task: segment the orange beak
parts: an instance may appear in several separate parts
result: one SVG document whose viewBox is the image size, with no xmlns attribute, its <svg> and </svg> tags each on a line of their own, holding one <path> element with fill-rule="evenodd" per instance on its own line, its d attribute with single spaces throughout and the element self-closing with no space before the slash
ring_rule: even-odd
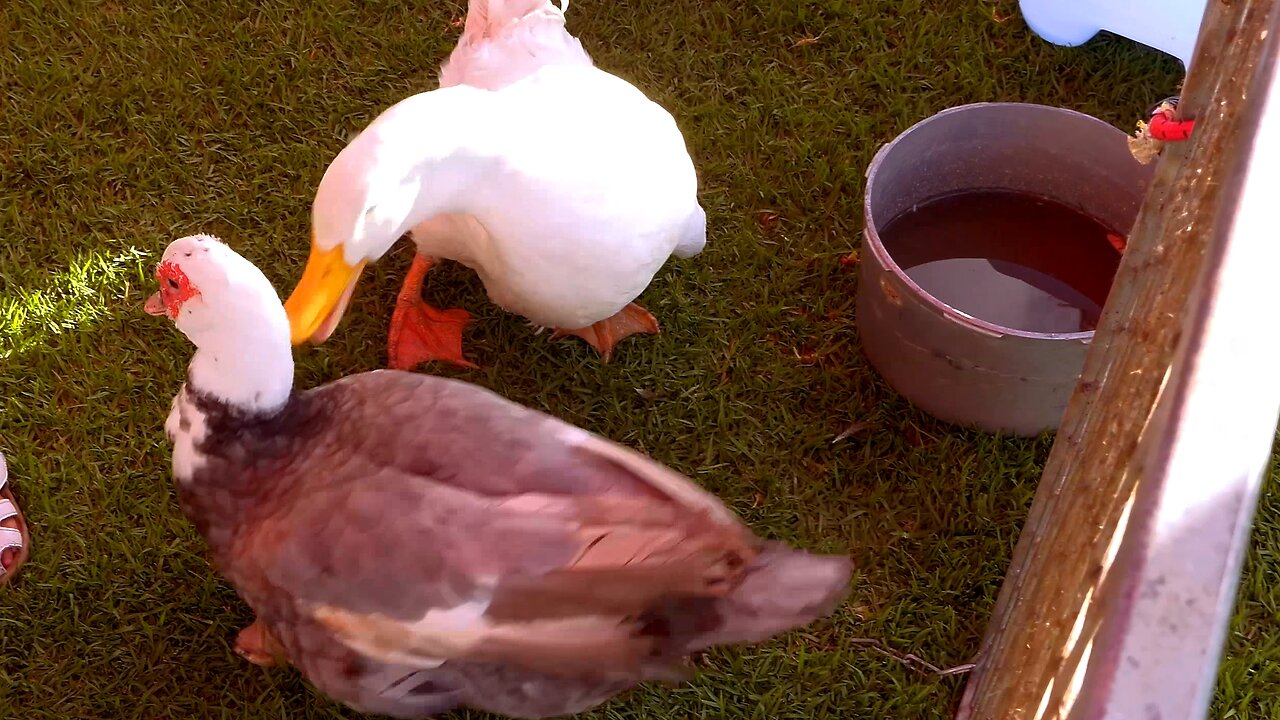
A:
<svg viewBox="0 0 1280 720">
<path fill-rule="evenodd" d="M 336 327 L 346 309 L 366 262 L 362 260 L 354 265 L 348 263 L 343 256 L 343 248 L 341 244 L 329 250 L 320 250 L 313 236 L 310 254 L 301 279 L 284 305 L 290 324 L 292 345 L 298 345 L 309 341 L 318 344 L 323 343 Z"/>
</svg>

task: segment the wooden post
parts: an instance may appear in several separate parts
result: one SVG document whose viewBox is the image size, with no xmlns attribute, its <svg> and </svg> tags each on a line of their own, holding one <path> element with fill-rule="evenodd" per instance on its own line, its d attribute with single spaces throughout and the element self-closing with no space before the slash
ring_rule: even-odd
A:
<svg viewBox="0 0 1280 720">
<path fill-rule="evenodd" d="M 1200 675 L 1183 663 L 1183 676 L 1164 678 L 1168 684 L 1194 684 L 1181 707 L 1157 700 L 1148 707 L 1124 703 L 1119 657 L 1139 663 L 1143 606 L 1136 596 L 1152 567 L 1150 542 L 1172 513 L 1170 503 L 1188 499 L 1170 496 L 1171 483 L 1188 481 L 1171 466 L 1175 457 L 1186 466 L 1189 452 L 1177 452 L 1178 429 L 1189 425 L 1186 397 L 1200 397 L 1189 383 L 1204 382 L 1204 368 L 1196 365 L 1218 295 L 1222 289 L 1221 260 L 1233 233 L 1245 232 L 1236 220 L 1243 177 L 1267 94 L 1257 82 L 1272 79 L 1280 17 L 1276 0 L 1210 0 L 1179 110 L 1198 121 L 1190 142 L 1166 147 L 1149 194 L 1138 216 L 1079 384 L 1067 408 L 961 704 L 957 720 L 1005 720 L 1114 717 L 1171 719 L 1202 717 L 1208 696 L 1203 675 L 1213 678 L 1226 620 L 1222 602 L 1234 596 L 1242 538 L 1236 526 L 1218 567 L 1221 583 L 1209 614 L 1195 617 L 1211 631 L 1193 633 L 1200 645 L 1218 644 L 1195 656 Z M 1259 477 L 1243 477 L 1230 506 L 1247 527 L 1257 497 L 1247 489 L 1259 481 Z M 1112 569 L 1132 512 L 1134 519 L 1122 569 Z M 1280 399 L 1266 396 L 1253 419 L 1266 418 L 1269 403 Z M 1202 483 L 1235 482 L 1234 478 L 1205 476 Z M 1275 435 L 1275 407 L 1265 436 Z M 1143 501 L 1135 506 L 1135 490 L 1142 484 Z M 1136 706 L 1158 714 L 1131 714 Z M 1131 672 L 1129 689 L 1141 685 Z M 1183 359 L 1174 366 L 1180 340 Z M 1248 242 L 1274 242 L 1273 238 L 1254 238 Z M 1266 297 L 1272 288 L 1252 288 Z"/>
</svg>

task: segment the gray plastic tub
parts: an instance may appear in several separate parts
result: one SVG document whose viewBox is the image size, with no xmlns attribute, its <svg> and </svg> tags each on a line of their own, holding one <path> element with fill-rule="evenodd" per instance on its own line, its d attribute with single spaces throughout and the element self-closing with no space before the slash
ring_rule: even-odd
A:
<svg viewBox="0 0 1280 720">
<path fill-rule="evenodd" d="M 877 372 L 914 405 L 939 419 L 988 431 L 1028 436 L 1057 427 L 1077 381 L 1093 331 L 1053 335 L 1006 328 L 963 314 L 930 296 L 903 273 L 881 242 L 878 230 L 912 206 L 945 195 L 968 190 L 997 189 L 1019 191 L 1055 200 L 1083 212 L 1128 235 L 1150 182 L 1153 166 L 1139 165 L 1128 152 L 1125 133 L 1098 119 L 1066 109 L 1021 103 L 984 103 L 951 108 L 913 126 L 879 151 L 868 169 L 865 197 L 865 238 L 860 269 L 856 320 L 864 352 Z"/>
</svg>

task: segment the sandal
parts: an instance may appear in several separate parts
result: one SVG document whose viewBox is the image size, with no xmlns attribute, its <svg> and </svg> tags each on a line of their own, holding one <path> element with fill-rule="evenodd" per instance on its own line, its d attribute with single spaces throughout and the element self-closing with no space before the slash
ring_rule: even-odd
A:
<svg viewBox="0 0 1280 720">
<path fill-rule="evenodd" d="M 3 454 L 0 452 L 0 586 L 12 580 L 28 557 L 30 543 L 27 524 L 17 506 L 12 492 L 7 485 L 7 467 Z"/>
</svg>

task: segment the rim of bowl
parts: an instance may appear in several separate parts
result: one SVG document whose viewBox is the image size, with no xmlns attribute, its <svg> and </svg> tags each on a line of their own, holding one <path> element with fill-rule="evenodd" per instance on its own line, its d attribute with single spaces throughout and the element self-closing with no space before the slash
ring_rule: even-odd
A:
<svg viewBox="0 0 1280 720">
<path fill-rule="evenodd" d="M 901 282 L 925 302 L 941 311 L 944 316 L 957 323 L 988 335 L 999 336 L 1011 335 L 1030 339 L 1051 340 L 1090 340 L 1095 334 L 1094 330 L 1065 333 L 1050 333 L 1022 330 L 1008 327 L 972 316 L 941 301 L 913 281 L 896 262 L 881 241 L 871 203 L 872 190 L 876 176 L 886 157 L 902 140 L 925 125 L 945 120 L 947 116 L 977 109 L 997 107 L 1020 107 L 1073 115 L 1119 133 L 1120 131 L 1099 118 L 1068 108 L 1031 103 L 1005 102 L 982 102 L 961 105 L 948 108 L 915 123 L 880 148 L 868 166 L 864 191 L 864 238 L 876 258 Z"/>
</svg>

